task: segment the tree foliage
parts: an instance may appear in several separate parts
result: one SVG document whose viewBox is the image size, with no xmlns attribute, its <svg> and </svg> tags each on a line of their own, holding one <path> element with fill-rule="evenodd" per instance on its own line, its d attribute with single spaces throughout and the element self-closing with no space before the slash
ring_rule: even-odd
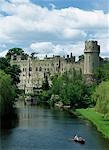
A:
<svg viewBox="0 0 109 150">
<path fill-rule="evenodd" d="M 91 86 L 87 86 L 84 81 L 82 76 L 81 72 L 73 70 L 73 71 L 70 70 L 69 72 L 65 72 L 61 77 L 61 75 L 57 76 L 56 75 L 53 79 L 51 90 L 50 88 L 52 94 L 54 95 L 58 95 L 59 96 L 58 101 L 60 101 L 65 105 L 70 105 L 75 108 L 86 107 L 88 107 L 91 103 L 91 96 L 92 88 Z M 57 98 L 56 101 L 57 103 Z"/>
<path fill-rule="evenodd" d="M 9 61 L 11 59 L 11 55 L 15 55 L 13 54 L 19 55 L 24 54 L 24 53 L 23 49 L 19 48 L 11 48 L 13 49 L 9 49 L 8 54 L 7 52 L 6 57 Z"/>
<path fill-rule="evenodd" d="M 15 102 L 16 92 L 16 87 L 11 84 L 11 79 L 10 75 L 7 75 L 4 71 L 0 71 L 0 115 L 2 116 L 7 115 L 11 113 Z"/>
<path fill-rule="evenodd" d="M 97 78 L 99 83 L 103 81 L 105 81 L 109 80 L 109 61 L 103 61 L 105 62 L 101 62 L 103 63 L 101 64 L 99 69 L 97 71 Z"/>
<path fill-rule="evenodd" d="M 0 69 L 4 71 L 6 74 L 10 74 L 10 75 L 12 79 L 12 84 L 18 85 L 17 84 L 21 81 L 19 79 L 21 70 L 20 69 L 18 65 L 13 65 L 11 66 L 9 62 L 6 58 L 2 57 L 0 59 Z"/>
<path fill-rule="evenodd" d="M 109 81 L 104 81 L 100 83 L 99 86 L 97 86 L 95 91 L 92 96 L 93 99 L 96 103 L 95 109 L 99 112 L 103 113 L 105 115 L 109 115 Z"/>
<path fill-rule="evenodd" d="M 0 60 L 0 115 L 3 116 L 6 114 L 10 114 L 12 112 L 14 103 L 15 102 L 15 98 L 17 98 L 17 97 L 20 92 L 20 91 L 17 86 L 17 84 L 21 81 L 19 80 L 20 74 L 20 70 L 19 66 L 15 65 L 13 65 L 11 66 L 9 61 L 5 58 L 1 57 Z"/>
</svg>

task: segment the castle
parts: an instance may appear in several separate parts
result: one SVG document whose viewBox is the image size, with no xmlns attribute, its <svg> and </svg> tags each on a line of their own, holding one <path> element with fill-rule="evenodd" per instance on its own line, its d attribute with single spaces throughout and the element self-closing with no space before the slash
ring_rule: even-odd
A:
<svg viewBox="0 0 109 150">
<path fill-rule="evenodd" d="M 100 52 L 100 47 L 97 42 L 98 41 L 85 41 L 84 58 L 77 61 L 75 61 L 75 56 L 72 55 L 72 53 L 65 58 L 65 57 L 58 56 L 48 57 L 47 56 L 42 60 L 36 57 L 30 57 L 29 55 L 27 59 L 22 59 L 22 56 L 20 55 L 14 56 L 13 54 L 11 57 L 11 64 L 16 64 L 20 66 L 21 71 L 20 78 L 20 82 L 18 85 L 19 89 L 23 89 L 25 92 L 26 93 L 33 93 L 34 91 L 34 89 L 40 89 L 44 80 L 45 76 L 47 76 L 49 80 L 50 85 L 51 84 L 50 77 L 53 76 L 58 73 L 62 74 L 67 71 L 75 69 L 76 70 L 81 71 L 85 78 L 86 78 L 87 82 L 90 82 L 94 80 L 94 76 L 96 72 L 97 68 L 99 68 L 100 62 L 99 56 Z"/>
</svg>

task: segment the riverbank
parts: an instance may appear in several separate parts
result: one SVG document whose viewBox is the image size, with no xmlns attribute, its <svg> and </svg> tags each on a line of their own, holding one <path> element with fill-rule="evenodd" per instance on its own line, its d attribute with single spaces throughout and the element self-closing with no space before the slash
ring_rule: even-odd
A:
<svg viewBox="0 0 109 150">
<path fill-rule="evenodd" d="M 98 128 L 96 129 L 102 133 L 104 137 L 109 139 L 109 121 L 105 120 L 104 119 L 102 115 L 103 114 L 101 114 L 97 112 L 92 108 L 89 108 L 85 109 L 76 109 L 76 112 L 80 114 L 85 118 L 92 122 L 92 123 Z"/>
</svg>

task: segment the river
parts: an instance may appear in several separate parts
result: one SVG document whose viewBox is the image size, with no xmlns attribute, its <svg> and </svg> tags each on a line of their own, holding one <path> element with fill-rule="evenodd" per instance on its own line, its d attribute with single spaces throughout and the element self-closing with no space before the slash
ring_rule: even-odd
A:
<svg viewBox="0 0 109 150">
<path fill-rule="evenodd" d="M 99 132 L 97 132 L 96 128 L 88 121 L 77 118 L 64 111 L 57 110 L 53 109 L 50 109 L 46 107 L 38 106 L 27 106 L 19 105 L 18 108 L 18 118 L 15 122 L 13 119 L 10 126 L 8 120 L 6 122 L 8 128 L 6 129 L 1 129 L 0 134 L 0 146 L 1 150 L 109 150 L 109 141 L 103 138 Z M 71 140 L 72 136 L 74 135 L 77 134 L 85 138 L 87 142 L 83 145 L 76 143 Z"/>
</svg>

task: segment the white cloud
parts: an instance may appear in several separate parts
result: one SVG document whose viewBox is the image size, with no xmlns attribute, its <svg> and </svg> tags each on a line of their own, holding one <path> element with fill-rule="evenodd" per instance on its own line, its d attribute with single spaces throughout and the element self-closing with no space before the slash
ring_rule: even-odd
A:
<svg viewBox="0 0 109 150">
<path fill-rule="evenodd" d="M 40 54 L 47 54 L 52 52 L 54 48 L 54 44 L 53 46 L 52 42 L 35 42 L 37 43 L 32 43 L 30 46 L 30 48 L 34 51 L 39 53 Z"/>
<path fill-rule="evenodd" d="M 10 0 L 11 3 L 27 3 L 31 1 L 28 0 Z"/>
<path fill-rule="evenodd" d="M 61 55 L 61 56 L 65 55 L 64 56 L 71 53 L 72 52 L 74 56 L 78 56 L 82 54 L 83 54 L 84 47 L 84 43 L 82 42 L 80 42 L 76 44 L 55 44 L 51 42 L 35 42 L 37 43 L 33 43 L 30 45 L 31 51 L 32 52 L 38 52 L 38 56 L 42 56 L 40 55 L 46 56 L 44 55 L 48 54 L 48 56 L 57 55 Z"/>
<path fill-rule="evenodd" d="M 8 50 L 4 50 L 3 52 L 0 52 L 0 57 L 5 57 L 6 53 L 7 55 Z"/>
<path fill-rule="evenodd" d="M 41 7 L 35 4 L 34 4 L 28 0 L 14 0 L 6 1 L 0 0 L 1 5 L 0 6 L 0 44 L 5 44 L 7 45 L 11 43 L 14 46 L 15 45 L 26 47 L 30 45 L 31 45 L 31 49 L 42 49 L 41 54 L 48 53 L 65 54 L 72 49 L 74 53 L 74 55 L 78 55 L 84 50 L 80 50 L 81 48 L 81 43 L 85 44 L 84 43 L 85 40 L 92 39 L 100 40 L 100 44 L 105 46 L 104 41 L 104 39 L 109 38 L 107 33 L 108 27 L 108 20 L 109 14 L 105 14 L 102 10 L 97 11 L 97 10 L 90 11 L 86 11 L 81 9 L 72 7 L 61 9 L 55 9 L 54 5 L 51 5 L 53 9 L 49 10 L 49 9 L 45 7 Z M 108 51 L 108 45 L 105 50 L 103 49 L 104 52 Z"/>
</svg>

